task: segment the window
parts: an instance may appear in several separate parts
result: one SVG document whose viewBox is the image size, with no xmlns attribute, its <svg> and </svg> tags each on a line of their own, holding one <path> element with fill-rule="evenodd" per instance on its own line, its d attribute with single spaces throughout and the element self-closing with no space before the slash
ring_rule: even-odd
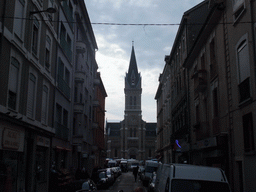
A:
<svg viewBox="0 0 256 192">
<path fill-rule="evenodd" d="M 74 102 L 77 102 L 78 100 L 77 96 L 78 98 L 78 89 L 75 85 L 74 94 Z"/>
<path fill-rule="evenodd" d="M 249 113 L 247 114 L 242 117 L 243 121 L 243 126 L 244 142 L 244 148 L 245 152 L 255 151 L 254 140 L 253 123 L 252 113 Z"/>
<path fill-rule="evenodd" d="M 200 121 L 200 114 L 199 105 L 196 105 L 196 123 L 199 123 Z"/>
<path fill-rule="evenodd" d="M 46 50 L 45 55 L 45 67 L 49 72 L 50 68 L 50 60 L 51 46 L 51 39 L 47 34 L 46 39 L 46 48 L 45 52 Z"/>
<path fill-rule="evenodd" d="M 239 81 L 240 83 L 244 81 L 246 78 L 250 76 L 250 68 L 249 61 L 248 46 L 246 40 L 245 40 L 241 42 L 237 49 L 238 64 L 239 76 Z"/>
<path fill-rule="evenodd" d="M 14 14 L 15 13 L 14 17 L 17 18 L 24 18 L 25 0 L 16 0 L 15 5 L 15 10 Z M 14 31 L 17 36 L 21 39 L 22 39 L 23 33 L 23 28 L 24 20 L 22 19 L 14 19 Z"/>
<path fill-rule="evenodd" d="M 210 77 L 211 79 L 215 77 L 217 74 L 217 68 L 216 61 L 215 46 L 215 41 L 213 38 L 212 41 L 210 43 Z"/>
<path fill-rule="evenodd" d="M 36 83 L 36 78 L 31 72 L 29 75 L 28 89 L 28 93 L 27 108 L 27 116 L 30 118 L 34 118 L 35 103 Z"/>
<path fill-rule="evenodd" d="M 248 47 L 247 40 L 244 39 L 244 36 L 241 41 L 238 43 L 237 50 L 237 59 L 238 67 L 237 65 L 238 71 L 238 81 L 239 85 L 240 101 L 241 102 L 249 98 L 250 98 L 250 69 L 249 56 L 249 52 Z"/>
<path fill-rule="evenodd" d="M 41 120 L 43 124 L 47 124 L 47 120 L 48 108 L 48 93 L 49 95 L 48 90 L 48 88 L 45 84 L 43 87 L 42 103 L 42 111 Z"/>
<path fill-rule="evenodd" d="M 132 106 L 132 96 L 130 96 L 130 106 Z"/>
<path fill-rule="evenodd" d="M 11 61 L 9 76 L 9 90 L 8 103 L 8 107 L 11 109 L 16 110 L 17 101 L 18 85 L 19 73 L 20 63 L 13 57 L 12 56 Z"/>
<path fill-rule="evenodd" d="M 68 111 L 64 109 L 63 110 L 63 125 L 66 127 L 68 127 Z"/>
<path fill-rule="evenodd" d="M 152 157 L 151 150 L 150 148 L 149 151 L 149 155 L 147 156 Z"/>
<path fill-rule="evenodd" d="M 235 22 L 240 16 L 241 16 L 245 9 L 244 0 L 233 0 L 233 14 Z"/>
<path fill-rule="evenodd" d="M 56 104 L 56 120 L 60 125 L 62 121 L 62 107 L 58 104 Z"/>
<path fill-rule="evenodd" d="M 39 31 L 39 22 L 35 16 L 34 18 L 33 24 L 32 39 L 32 53 L 36 55 L 37 55 L 38 47 Z"/>
<path fill-rule="evenodd" d="M 219 113 L 218 108 L 218 97 L 217 88 L 214 88 L 213 92 L 212 90 L 213 104 L 213 115 L 214 117 L 218 117 Z"/>
<path fill-rule="evenodd" d="M 66 67 L 65 70 L 65 81 L 67 84 L 68 85 L 69 85 L 70 77 L 70 73 L 68 69 Z"/>
<path fill-rule="evenodd" d="M 134 104 L 136 107 L 136 96 L 134 96 Z"/>
</svg>

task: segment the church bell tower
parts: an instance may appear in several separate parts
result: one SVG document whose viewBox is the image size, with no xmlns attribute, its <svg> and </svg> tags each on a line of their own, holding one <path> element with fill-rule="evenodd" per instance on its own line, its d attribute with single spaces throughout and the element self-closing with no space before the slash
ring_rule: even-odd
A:
<svg viewBox="0 0 256 192">
<path fill-rule="evenodd" d="M 124 90 L 125 96 L 125 108 L 124 115 L 123 128 L 121 134 L 122 141 L 121 146 L 123 150 L 123 156 L 126 158 L 143 159 L 144 157 L 145 144 L 143 141 L 145 137 L 143 126 L 141 104 L 141 96 L 142 92 L 141 83 L 141 76 L 138 71 L 134 48 L 134 44 L 132 47 L 131 55 L 128 72 L 126 73 L 125 80 L 125 86 Z"/>
</svg>

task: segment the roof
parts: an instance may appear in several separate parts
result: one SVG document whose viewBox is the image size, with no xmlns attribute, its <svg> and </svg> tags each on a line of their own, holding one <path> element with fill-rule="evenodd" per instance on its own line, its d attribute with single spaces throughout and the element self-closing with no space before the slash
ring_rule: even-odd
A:
<svg viewBox="0 0 256 192">
<path fill-rule="evenodd" d="M 137 64 L 135 55 L 134 46 L 132 46 L 132 49 L 130 61 L 128 72 L 126 75 L 126 81 L 130 86 L 131 88 L 135 88 L 139 85 L 138 83 L 140 82 L 141 78 L 139 73 L 138 72 Z"/>
</svg>

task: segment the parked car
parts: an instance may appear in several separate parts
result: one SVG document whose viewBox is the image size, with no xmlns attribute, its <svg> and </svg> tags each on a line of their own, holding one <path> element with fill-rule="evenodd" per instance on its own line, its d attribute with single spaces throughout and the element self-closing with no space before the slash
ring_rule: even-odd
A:
<svg viewBox="0 0 256 192">
<path fill-rule="evenodd" d="M 118 174 L 119 177 L 122 173 L 122 171 L 120 167 L 116 167 Z"/>
<path fill-rule="evenodd" d="M 140 179 L 141 181 L 145 170 L 145 167 L 143 166 L 139 166 L 138 175 Z"/>
<path fill-rule="evenodd" d="M 117 161 L 113 160 L 109 160 L 111 161 L 108 161 L 108 167 L 116 167 L 117 165 Z"/>
<path fill-rule="evenodd" d="M 113 171 L 115 179 L 119 176 L 119 172 L 117 168 L 118 167 L 113 167 L 111 168 Z"/>
<path fill-rule="evenodd" d="M 150 181 L 149 183 L 148 192 L 155 192 L 155 186 L 156 178 L 156 174 L 154 171 L 153 177 Z"/>
<path fill-rule="evenodd" d="M 127 172 L 128 170 L 128 162 L 126 160 L 122 160 L 120 163 L 120 165 L 122 172 Z"/>
<path fill-rule="evenodd" d="M 80 190 L 75 191 L 77 192 L 92 191 L 97 191 L 97 187 L 95 183 L 92 181 L 94 180 L 88 179 L 82 184 L 82 189 Z"/>
<path fill-rule="evenodd" d="M 141 177 L 141 178 L 143 185 L 147 187 L 148 186 L 150 181 L 151 181 L 153 177 L 153 174 L 155 171 L 156 173 L 159 165 L 159 163 L 155 161 L 147 160 L 145 163 L 145 169 Z"/>
<path fill-rule="evenodd" d="M 108 179 L 108 181 L 110 185 L 113 185 L 115 181 L 115 173 L 113 169 L 112 168 L 108 168 L 107 167 L 106 172 Z"/>
<path fill-rule="evenodd" d="M 92 173 L 92 180 L 95 182 L 98 189 L 105 189 L 109 187 L 110 185 L 106 170 L 99 170 L 97 171 Z"/>
<path fill-rule="evenodd" d="M 227 179 L 223 170 L 219 168 L 202 166 L 182 164 L 160 164 L 156 175 L 155 190 L 157 192 L 179 192 L 196 191 L 219 192 L 217 191 L 226 192 L 231 192 Z"/>
</svg>

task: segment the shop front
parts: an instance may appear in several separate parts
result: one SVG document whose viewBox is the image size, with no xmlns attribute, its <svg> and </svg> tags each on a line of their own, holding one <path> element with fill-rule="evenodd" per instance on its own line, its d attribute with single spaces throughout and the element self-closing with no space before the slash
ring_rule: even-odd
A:
<svg viewBox="0 0 256 192">
<path fill-rule="evenodd" d="M 8 123 L 9 122 L 0 121 L 0 192 L 12 192 L 21 191 L 25 190 L 25 162 L 24 147 L 24 143 L 25 133 L 24 128 Z"/>
<path fill-rule="evenodd" d="M 193 149 L 192 158 L 193 164 L 209 166 L 222 168 L 225 172 L 227 172 L 228 166 L 228 150 L 227 152 L 228 146 L 228 145 L 226 137 L 225 135 L 223 136 L 218 136 L 204 139 L 196 142 L 192 149 Z"/>
</svg>

